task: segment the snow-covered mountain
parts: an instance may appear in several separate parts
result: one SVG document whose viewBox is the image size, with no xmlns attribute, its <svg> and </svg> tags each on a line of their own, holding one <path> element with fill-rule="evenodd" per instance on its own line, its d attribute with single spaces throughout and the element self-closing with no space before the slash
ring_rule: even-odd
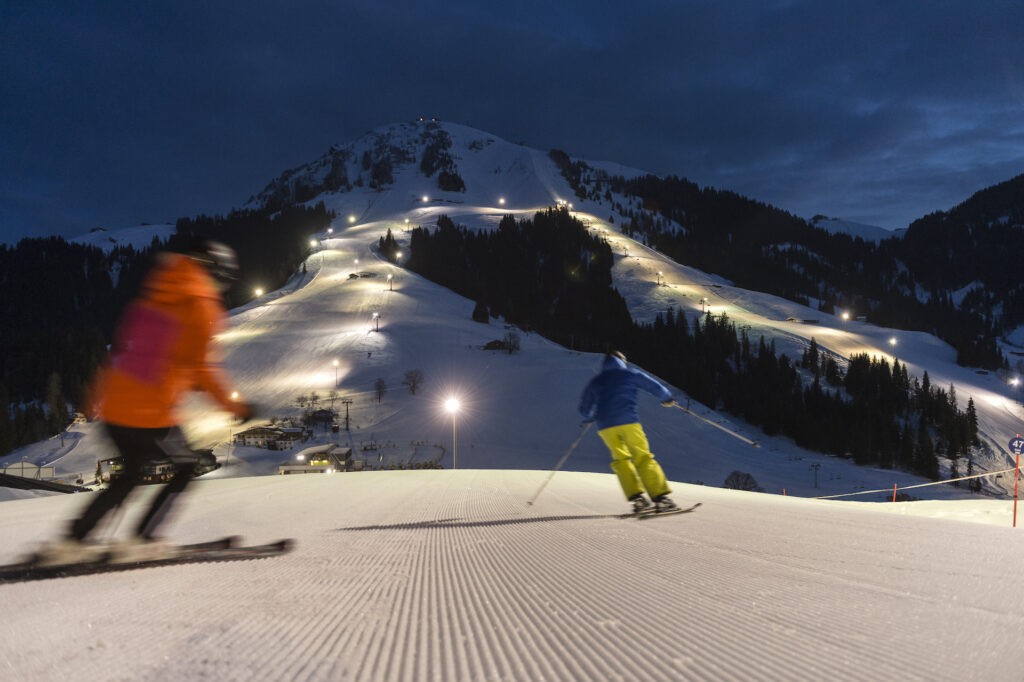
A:
<svg viewBox="0 0 1024 682">
<path fill-rule="evenodd" d="M 821 216 L 816 216 L 810 221 L 813 225 L 834 234 L 844 234 L 867 241 L 877 242 L 894 237 L 902 236 L 907 230 L 903 229 L 890 231 L 880 227 L 836 218 L 829 218 Z"/>
<path fill-rule="evenodd" d="M 137 226 L 115 229 L 96 228 L 84 235 L 71 239 L 71 243 L 94 246 L 106 252 L 118 247 L 131 247 L 137 250 L 147 248 L 152 244 L 154 239 L 163 242 L 175 232 L 175 224 L 145 224 Z"/>
<path fill-rule="evenodd" d="M 984 444 L 975 461 L 976 472 L 1001 471 L 1012 464 L 1006 445 L 1022 416 L 1015 389 L 993 374 L 979 374 L 956 365 L 952 348 L 928 334 L 879 328 L 864 322 L 847 321 L 783 299 L 733 287 L 724 279 L 680 265 L 618 232 L 612 205 L 627 203 L 622 197 L 577 199 L 549 155 L 461 125 L 419 121 L 380 129 L 274 181 L 253 202 L 293 200 L 295 192 L 311 194 L 307 201 L 322 201 L 339 216 L 330 231 L 315 236 L 318 246 L 305 268 L 280 291 L 269 293 L 232 312 L 232 329 L 221 338 L 228 364 L 246 397 L 271 406 L 275 416 L 297 413 L 296 397 L 316 391 L 326 404 L 338 374 L 337 400 L 350 397 L 351 441 L 357 451 L 367 447 L 384 464 L 429 456 L 409 443 L 425 442 L 446 447 L 445 464 L 451 466 L 451 420 L 438 406 L 449 393 L 461 393 L 467 410 L 457 417 L 462 466 L 545 468 L 555 462 L 580 429 L 575 407 L 581 386 L 597 370 L 598 358 L 565 350 L 534 335 L 523 334 L 523 352 L 510 356 L 479 350 L 484 344 L 505 335 L 501 324 L 483 325 L 470 320 L 471 302 L 376 257 L 375 244 L 388 229 L 404 245 L 409 226 L 433 225 L 441 213 L 473 229 L 490 229 L 507 213 L 526 216 L 553 204 L 571 203 L 574 214 L 609 241 L 618 257 L 612 276 L 636 320 L 649 320 L 671 306 L 696 317 L 706 308 L 725 313 L 754 339 L 763 334 L 791 357 L 799 357 L 811 338 L 841 361 L 857 353 L 896 354 L 913 375 L 928 371 L 933 385 L 955 385 L 959 401 L 975 400 Z M 675 480 L 720 485 L 733 470 L 751 473 L 764 490 L 805 496 L 891 488 L 925 481 L 902 473 L 859 468 L 842 459 L 804 451 L 785 440 L 768 438 L 731 418 L 693 404 L 695 410 L 762 444 L 757 450 L 680 412 L 646 407 L 644 421 L 667 471 Z M 188 426 L 193 436 L 235 462 L 234 473 L 273 473 L 283 455 L 261 451 L 234 452 L 226 443 L 233 427 L 198 399 Z M 6 461 L 54 462 L 67 472 L 89 475 L 102 446 L 90 437 L 79 434 L 13 453 Z M 593 437 L 570 460 L 569 468 L 605 472 L 607 455 Z M 424 391 L 412 397 L 402 384 L 408 370 L 425 374 Z M 1010 477 L 982 479 L 987 491 L 999 495 L 1013 489 Z M 438 187 L 440 168 L 462 179 L 461 189 L 444 191 Z M 374 164 L 390 158 L 390 179 L 371 187 Z M 614 173 L 639 173 L 613 165 L 588 162 L 589 167 Z M 963 493 L 938 487 L 921 490 L 921 498 Z M 321 191 L 331 173 L 349 183 Z M 427 175 L 422 159 L 432 147 L 434 173 Z M 377 403 L 374 388 L 379 379 L 387 388 L 386 397 Z"/>
<path fill-rule="evenodd" d="M 443 207 L 450 216 L 459 215 L 459 206 L 470 206 L 473 213 L 482 206 L 501 211 L 548 206 L 560 201 L 573 201 L 572 192 L 548 153 L 508 142 L 490 134 L 459 124 L 420 121 L 380 127 L 345 145 L 336 145 L 317 160 L 286 172 L 249 200 L 248 208 L 277 207 L 305 201 L 325 201 L 329 208 L 345 208 L 347 220 L 353 218 L 359 223 L 385 221 L 399 215 L 418 225 L 412 216 L 432 217 L 436 212 L 410 214 L 410 208 L 425 209 Z M 596 169 L 630 178 L 643 172 L 612 163 L 590 162 Z"/>
</svg>

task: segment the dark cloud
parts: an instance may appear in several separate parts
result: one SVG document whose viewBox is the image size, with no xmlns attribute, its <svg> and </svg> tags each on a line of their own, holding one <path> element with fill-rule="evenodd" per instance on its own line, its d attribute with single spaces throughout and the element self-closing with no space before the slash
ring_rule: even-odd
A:
<svg viewBox="0 0 1024 682">
<path fill-rule="evenodd" d="M 949 208 L 977 190 L 1024 172 L 1024 45 L 1017 34 L 1024 25 L 1024 4 L 1016 0 L 922 2 L 793 0 L 612 2 L 364 2 L 253 0 L 247 3 L 12 0 L 0 9 L 0 240 L 27 234 L 79 234 L 96 225 L 118 226 L 230 210 L 277 175 L 377 126 L 426 114 L 457 121 L 539 148 L 559 147 L 578 157 L 613 161 L 736 191 L 803 215 L 825 213 L 895 229 L 930 211 Z"/>
</svg>

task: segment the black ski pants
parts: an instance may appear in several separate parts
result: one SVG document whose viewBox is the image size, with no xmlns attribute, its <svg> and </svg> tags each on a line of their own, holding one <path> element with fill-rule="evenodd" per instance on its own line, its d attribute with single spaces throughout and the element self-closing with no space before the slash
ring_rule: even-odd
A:
<svg viewBox="0 0 1024 682">
<path fill-rule="evenodd" d="M 124 502 L 132 491 L 141 483 L 144 464 L 148 462 L 169 459 L 175 464 L 176 470 L 173 476 L 159 492 L 134 531 L 137 536 L 152 538 L 174 504 L 176 499 L 185 489 L 194 476 L 196 460 L 195 454 L 189 449 L 180 430 L 175 427 L 151 429 L 126 427 L 104 424 L 106 431 L 123 460 L 124 467 L 121 475 L 113 479 L 107 488 L 98 493 L 79 518 L 71 522 L 70 535 L 83 541 L 107 514 Z"/>
</svg>

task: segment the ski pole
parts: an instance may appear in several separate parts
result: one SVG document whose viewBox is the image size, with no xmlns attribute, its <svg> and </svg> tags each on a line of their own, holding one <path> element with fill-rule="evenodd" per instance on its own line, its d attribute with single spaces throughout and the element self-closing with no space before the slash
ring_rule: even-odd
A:
<svg viewBox="0 0 1024 682">
<path fill-rule="evenodd" d="M 745 437 L 730 429 L 697 414 L 688 408 L 681 405 L 677 402 L 673 401 L 671 405 L 710 425 L 715 427 L 754 447 L 760 447 L 758 442 Z"/>
<path fill-rule="evenodd" d="M 589 429 L 592 423 L 588 421 L 584 425 L 577 437 L 551 471 L 540 487 L 530 500 L 527 502 L 527 506 L 532 506 L 543 490 L 557 471 L 559 471 L 572 452 L 580 442 L 585 434 Z"/>
</svg>

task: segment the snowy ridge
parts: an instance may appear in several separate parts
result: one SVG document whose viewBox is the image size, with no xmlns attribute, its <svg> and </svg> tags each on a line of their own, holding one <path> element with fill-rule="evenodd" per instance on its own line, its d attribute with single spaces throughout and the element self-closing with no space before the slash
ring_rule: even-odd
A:
<svg viewBox="0 0 1024 682">
<path fill-rule="evenodd" d="M 175 224 L 159 224 L 157 225 L 142 225 L 111 230 L 100 228 L 93 230 L 86 234 L 69 240 L 72 243 L 94 246 L 108 252 L 117 247 L 131 247 L 137 250 L 141 250 L 149 247 L 154 239 L 164 242 L 175 233 Z"/>
<path fill-rule="evenodd" d="M 865 241 L 878 242 L 895 237 L 902 237 L 906 230 L 904 229 L 892 230 L 841 219 L 816 216 L 811 222 L 814 226 L 835 234 L 846 234 L 853 238 L 859 238 Z"/>
<path fill-rule="evenodd" d="M 613 475 L 559 472 L 532 508 L 524 504 L 543 481 L 543 471 L 391 471 L 353 475 L 243 478 L 200 482 L 173 524 L 175 536 L 186 542 L 243 530 L 253 542 L 288 536 L 298 539 L 294 553 L 261 561 L 167 567 L 0 587 L 7 613 L 0 665 L 8 679 L 372 680 L 377 681 L 463 680 L 804 679 L 1017 680 L 1012 661 L 1024 621 L 1024 549 L 1008 528 L 883 513 L 874 505 L 806 500 L 676 484 L 676 499 L 704 501 L 699 512 L 640 523 L 613 517 L 624 509 Z M 49 533 L 81 503 L 80 495 L 6 503 L 0 526 L 7 542 L 0 560 L 10 560 Z M 1008 513 L 1009 502 L 984 502 L 992 513 Z M 893 511 L 912 509 L 909 503 L 884 507 Z"/>
</svg>

